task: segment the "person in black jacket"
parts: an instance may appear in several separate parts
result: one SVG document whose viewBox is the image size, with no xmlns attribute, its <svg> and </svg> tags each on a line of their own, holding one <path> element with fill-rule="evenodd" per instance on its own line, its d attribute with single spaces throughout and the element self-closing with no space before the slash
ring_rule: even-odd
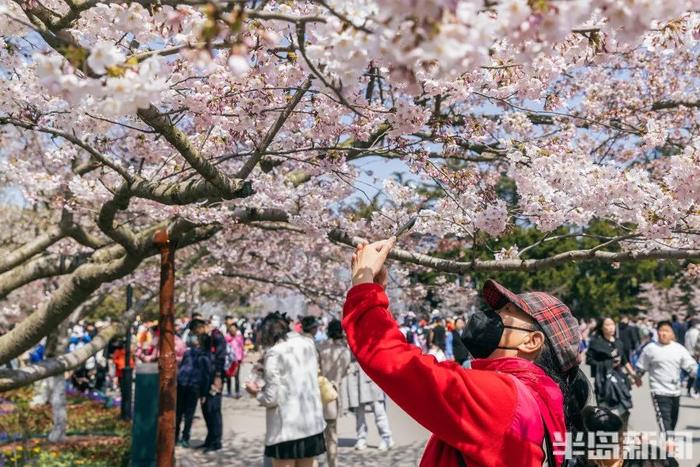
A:
<svg viewBox="0 0 700 467">
<path fill-rule="evenodd" d="M 641 380 L 636 374 L 627 358 L 622 341 L 615 336 L 616 324 L 611 318 L 604 318 L 599 321 L 586 354 L 586 363 L 591 366 L 591 373 L 595 380 L 594 388 L 598 405 L 609 409 L 621 418 L 626 427 L 632 405 L 628 375 L 633 377 L 637 386 L 641 385 Z"/>
<path fill-rule="evenodd" d="M 187 341 L 188 348 L 183 357 L 178 370 L 177 383 L 176 438 L 181 447 L 189 447 L 190 430 L 198 401 L 203 400 L 203 405 L 210 386 L 211 365 L 210 338 L 207 334 L 196 335 L 190 334 Z M 180 437 L 180 428 L 184 417 L 184 428 Z"/>
<path fill-rule="evenodd" d="M 629 321 L 629 317 L 630 316 L 624 315 L 621 318 L 620 323 L 618 327 L 619 337 L 623 345 L 623 349 L 628 360 L 632 360 L 632 354 L 638 349 L 640 342 L 640 337 L 638 327 Z"/>
<path fill-rule="evenodd" d="M 202 406 L 202 410 L 207 428 L 207 436 L 204 443 L 199 448 L 205 449 L 205 453 L 220 450 L 223 430 L 221 403 L 223 383 L 223 379 L 225 375 L 226 345 L 225 338 L 219 329 L 215 328 L 211 329 L 208 323 L 201 320 L 193 320 L 190 325 L 190 329 L 192 333 L 198 336 L 205 334 L 209 335 L 210 339 L 210 351 L 212 364 L 210 374 L 210 386 Z"/>
<path fill-rule="evenodd" d="M 686 323 L 680 320 L 676 314 L 672 314 L 672 328 L 674 332 L 677 343 L 678 341 L 682 345 L 684 344 L 685 338 L 686 327 Z"/>
</svg>

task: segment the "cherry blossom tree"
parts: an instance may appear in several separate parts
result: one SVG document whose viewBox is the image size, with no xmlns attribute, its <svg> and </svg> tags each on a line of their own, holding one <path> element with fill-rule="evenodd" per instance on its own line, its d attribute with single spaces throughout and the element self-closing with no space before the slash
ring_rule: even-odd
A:
<svg viewBox="0 0 700 467">
<path fill-rule="evenodd" d="M 165 227 L 180 251 L 179 260 L 192 265 L 185 282 L 224 277 L 231 288 L 254 284 L 258 293 L 286 288 L 326 304 L 341 300 L 347 245 L 388 235 L 414 215 L 419 223 L 392 254 L 398 287 L 406 285 L 412 268 L 430 268 L 446 274 L 446 284 L 473 271 L 533 270 L 579 260 L 698 259 L 700 147 L 698 140 L 700 1 L 540 0 L 366 0 L 242 1 L 0 0 L 0 178 L 4 187 L 21 195 L 19 229 L 2 240 L 5 253 L 0 259 L 0 297 L 8 313 L 26 293 L 27 316 L 0 339 L 0 364 L 34 346 L 91 298 L 127 278 L 141 282 L 154 277 L 154 232 Z M 476 258 L 487 238 L 502 235 L 515 225 L 530 226 L 544 233 L 535 245 L 584 234 L 594 218 L 612 223 L 617 234 L 599 238 L 597 247 L 538 258 L 527 255 L 533 245 L 512 245 L 487 259 Z M 377 201 L 365 213 L 357 209 L 357 197 L 368 197 L 362 167 L 364 160 L 400 161 L 411 182 L 383 181 Z M 21 380 L 28 383 L 75 366 L 89 356 L 87 350 Z M 446 241 L 474 254 L 446 259 L 440 253 Z M 568 234 L 551 234 L 563 225 Z"/>
</svg>

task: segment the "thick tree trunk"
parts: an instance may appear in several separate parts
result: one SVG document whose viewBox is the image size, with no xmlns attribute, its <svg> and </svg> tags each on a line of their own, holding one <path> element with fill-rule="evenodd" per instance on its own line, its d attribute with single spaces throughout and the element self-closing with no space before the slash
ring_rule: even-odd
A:
<svg viewBox="0 0 700 467">
<path fill-rule="evenodd" d="M 65 379 L 64 374 L 60 374 L 52 378 L 52 384 L 50 400 L 52 411 L 52 420 L 53 426 L 51 431 L 48 436 L 49 441 L 54 443 L 62 441 L 65 436 L 67 428 L 67 410 L 65 386 Z"/>
<path fill-rule="evenodd" d="M 48 437 L 50 442 L 61 442 L 65 436 L 67 424 L 67 415 L 65 391 L 65 375 L 63 371 L 50 378 L 49 401 L 52 411 L 52 421 L 53 425 Z M 47 336 L 45 353 L 46 359 L 51 359 L 60 353 L 67 343 L 68 323 L 64 320 L 54 332 Z"/>
<path fill-rule="evenodd" d="M 174 465 L 176 395 L 177 368 L 174 338 L 174 294 L 175 264 L 174 258 L 175 250 L 175 244 L 168 241 L 168 234 L 165 229 L 156 233 L 156 243 L 161 249 L 160 313 L 159 320 L 160 337 L 159 342 L 159 404 L 157 434 L 157 466 L 162 467 L 169 467 Z"/>
</svg>

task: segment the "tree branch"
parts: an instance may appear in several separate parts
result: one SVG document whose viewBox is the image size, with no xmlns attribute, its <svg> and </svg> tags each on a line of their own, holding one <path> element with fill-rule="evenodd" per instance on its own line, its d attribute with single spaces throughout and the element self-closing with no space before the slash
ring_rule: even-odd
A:
<svg viewBox="0 0 700 467">
<path fill-rule="evenodd" d="M 285 210 L 274 208 L 238 208 L 233 211 L 232 216 L 235 220 L 241 223 L 261 222 L 265 221 L 272 222 L 289 222 L 289 215 Z"/>
<path fill-rule="evenodd" d="M 129 252 L 134 251 L 138 248 L 136 235 L 125 225 L 115 226 L 114 223 L 117 212 L 128 208 L 131 195 L 128 185 L 124 182 L 115 193 L 112 199 L 104 203 L 100 210 L 97 223 L 103 233 L 125 248 Z"/>
<path fill-rule="evenodd" d="M 61 30 L 70 27 L 75 20 L 77 20 L 81 13 L 95 6 L 98 2 L 98 0 L 91 0 L 77 1 L 69 0 L 70 10 L 62 17 L 51 25 L 51 28 L 55 30 Z"/>
<path fill-rule="evenodd" d="M 341 301 L 344 295 L 340 294 L 333 294 L 326 291 L 310 287 L 297 282 L 286 280 L 272 279 L 268 277 L 257 276 L 255 275 L 230 271 L 226 271 L 221 274 L 226 277 L 235 278 L 239 278 L 252 281 L 276 285 L 281 287 L 298 291 L 305 295 L 313 295 L 322 296 L 337 302 Z"/>
<path fill-rule="evenodd" d="M 0 336 L 0 365 L 8 362 L 30 348 L 57 326 L 103 284 L 123 277 L 134 271 L 143 260 L 159 252 L 152 240 L 154 230 L 162 224 L 144 230 L 138 234 L 136 242 L 140 249 L 127 253 L 121 245 L 112 245 L 94 253 L 91 262 L 80 265 L 60 286 L 45 303 L 6 334 Z M 193 226 L 188 229 L 179 228 L 169 237 L 181 248 L 209 239 L 222 229 L 219 225 Z M 169 227 L 169 231 L 178 223 L 174 223 Z"/>
<path fill-rule="evenodd" d="M 529 271 L 536 271 L 571 262 L 582 261 L 596 261 L 613 262 L 638 261 L 648 259 L 700 259 L 700 250 L 662 249 L 643 251 L 626 251 L 616 252 L 602 251 L 595 248 L 584 250 L 573 250 L 542 259 L 520 259 L 482 260 L 476 259 L 470 262 L 463 262 L 439 258 L 423 254 L 411 252 L 398 248 L 393 249 L 389 257 L 398 261 L 423 266 L 439 271 L 460 274 L 472 272 Z M 327 235 L 334 242 L 351 246 L 356 246 L 364 240 L 359 237 L 355 237 L 339 229 L 335 229 Z"/>
<path fill-rule="evenodd" d="M 238 197 L 245 186 L 245 181 L 230 178 L 220 171 L 204 157 L 200 153 L 189 140 L 186 134 L 180 130 L 173 124 L 168 115 L 161 114 L 155 106 L 151 105 L 145 109 L 139 109 L 138 114 L 141 119 L 166 139 L 201 176 L 220 191 L 220 196 L 225 199 L 232 199 Z"/>
<path fill-rule="evenodd" d="M 131 183 L 130 190 L 132 195 L 170 205 L 184 205 L 208 199 L 222 199 L 221 190 L 205 180 L 194 180 L 186 182 L 163 184 L 146 180 L 134 174 L 129 173 L 127 169 L 114 162 L 81 139 L 62 131 L 9 117 L 0 117 L 0 124 L 10 124 L 30 130 L 42 132 L 63 138 L 88 152 L 91 156 L 90 162 L 76 168 L 75 171 L 80 175 L 87 173 L 97 167 L 97 164 L 103 164 L 116 172 L 127 182 Z M 230 194 L 226 199 L 240 198 L 250 196 L 253 188 L 249 182 L 242 182 L 238 191 Z M 80 235 L 81 240 L 89 237 Z"/>
<path fill-rule="evenodd" d="M 67 235 L 72 238 L 77 242 L 82 245 L 96 250 L 108 245 L 109 242 L 102 239 L 88 232 L 82 227 L 77 225 L 74 225 L 70 227 L 69 226 Z"/>
<path fill-rule="evenodd" d="M 341 90 L 332 85 L 313 63 L 308 56 L 306 50 L 305 45 L 306 23 L 297 23 L 296 32 L 299 50 L 301 55 L 312 74 L 320 80 L 325 86 L 333 91 L 340 103 L 345 106 L 356 114 L 364 117 L 342 94 Z"/>
<path fill-rule="evenodd" d="M 246 179 L 250 174 L 258 163 L 273 140 L 300 101 L 311 85 L 311 78 L 309 77 L 300 88 L 299 87 L 285 108 L 280 114 L 272 126 L 265 135 L 255 153 L 245 162 L 243 166 L 235 176 L 239 179 Z"/>
<path fill-rule="evenodd" d="M 54 244 L 66 236 L 66 232 L 59 226 L 53 226 L 46 232 L 40 235 L 34 239 L 6 254 L 0 260 L 0 274 L 4 273 L 14 268 L 45 249 Z M 2 281 L 2 276 L 0 276 L 0 284 Z M 3 295 L 0 291 L 0 297 Z"/>
<path fill-rule="evenodd" d="M 5 298 L 11 292 L 35 280 L 63 275 L 71 273 L 87 261 L 89 255 L 85 254 L 70 256 L 52 254 L 39 257 L 17 267 L 0 275 L 0 300 Z"/>
<path fill-rule="evenodd" d="M 18 388 L 32 383 L 36 381 L 60 374 L 67 371 L 73 370 L 82 364 L 96 353 L 104 348 L 110 340 L 113 337 L 119 333 L 124 326 L 116 323 L 110 325 L 98 333 L 91 342 L 71 352 L 53 359 L 48 359 L 33 365 L 11 370 L 9 369 L 0 369 L 0 392 Z"/>
<path fill-rule="evenodd" d="M 164 184 L 150 181 L 139 178 L 131 186 L 130 190 L 133 195 L 141 198 L 148 199 L 167 205 L 186 205 L 206 200 L 213 201 L 218 201 L 224 199 L 244 198 L 253 194 L 252 184 L 248 181 L 243 181 L 240 185 L 239 189 L 228 194 L 228 196 L 223 196 L 221 190 L 208 181 L 201 179 L 193 179 L 185 182 L 181 182 Z"/>
<path fill-rule="evenodd" d="M 700 107 L 700 100 L 694 101 L 686 101 L 668 100 L 666 101 L 659 101 L 652 104 L 651 109 L 654 110 L 662 110 L 676 108 L 680 107 L 695 108 Z"/>
<path fill-rule="evenodd" d="M 36 364 L 16 369 L 0 369 L 0 392 L 18 388 L 46 378 L 60 374 L 75 369 L 105 347 L 115 335 L 122 334 L 131 323 L 136 315 L 156 296 L 156 292 L 150 292 L 138 301 L 121 318 L 119 322 L 113 323 L 102 330 L 86 345 L 59 357 L 47 359 Z M 93 298 L 96 302 L 100 302 L 105 296 L 104 295 Z"/>
<path fill-rule="evenodd" d="M 124 168 L 115 163 L 95 149 L 87 143 L 71 134 L 54 128 L 39 125 L 35 123 L 21 120 L 11 117 L 0 117 L 0 124 L 9 124 L 29 130 L 37 131 L 60 137 L 83 149 L 91 155 L 94 159 L 118 173 L 127 181 L 132 181 L 132 175 Z"/>
</svg>

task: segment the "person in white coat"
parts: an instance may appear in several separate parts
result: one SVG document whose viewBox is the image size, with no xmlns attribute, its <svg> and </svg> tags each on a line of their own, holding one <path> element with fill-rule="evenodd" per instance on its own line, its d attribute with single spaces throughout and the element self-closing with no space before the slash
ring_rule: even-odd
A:
<svg viewBox="0 0 700 467">
<path fill-rule="evenodd" d="M 685 346 L 688 351 L 696 360 L 700 360 L 700 316 L 697 316 L 689 320 L 689 328 L 685 334 Z M 688 396 L 695 398 L 700 398 L 700 378 L 691 376 L 688 381 L 687 392 Z"/>
<path fill-rule="evenodd" d="M 367 441 L 368 431 L 366 412 L 370 411 L 374 414 L 375 422 L 381 438 L 378 449 L 383 451 L 393 447 L 394 443 L 386 411 L 386 397 L 384 393 L 367 375 L 359 365 L 353 355 L 343 388 L 344 406 L 354 412 L 356 419 L 356 425 L 357 441 L 354 449 L 363 450 L 368 447 Z"/>
<path fill-rule="evenodd" d="M 263 387 L 253 381 L 246 383 L 246 389 L 250 394 L 255 395 L 260 404 L 266 407 L 266 423 L 265 456 L 271 458 L 273 467 L 312 467 L 315 456 L 325 453 L 324 422 L 318 378 L 318 357 L 313 341 L 291 331 L 289 326 L 290 320 L 284 315 L 277 312 L 267 315 L 262 321 L 259 332 L 259 343 L 267 348 L 264 359 Z"/>
<path fill-rule="evenodd" d="M 321 374 L 329 380 L 340 395 L 343 380 L 347 374 L 351 359 L 351 353 L 345 339 L 340 320 L 334 319 L 328 325 L 328 339 L 322 342 L 318 346 Z M 327 425 L 324 433 L 326 442 L 328 467 L 337 467 L 337 420 L 343 411 L 342 398 L 339 397 L 323 406 L 324 418 Z"/>
</svg>

